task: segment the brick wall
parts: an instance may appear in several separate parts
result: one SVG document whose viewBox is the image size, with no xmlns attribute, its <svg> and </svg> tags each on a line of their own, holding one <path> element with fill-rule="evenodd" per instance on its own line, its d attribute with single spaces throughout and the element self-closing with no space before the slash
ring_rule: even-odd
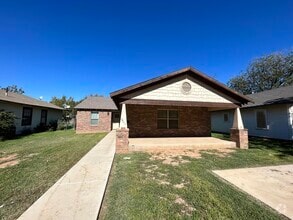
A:
<svg viewBox="0 0 293 220">
<path fill-rule="evenodd" d="M 91 111 L 78 110 L 76 116 L 76 132 L 79 133 L 87 133 L 106 132 L 111 131 L 111 117 L 112 113 L 110 112 L 99 112 L 99 120 L 97 125 L 92 125 L 90 124 L 91 118 Z"/>
<path fill-rule="evenodd" d="M 182 136 L 180 137 L 189 136 L 210 136 L 211 131 L 210 114 L 207 108 L 191 107 L 162 106 L 154 106 L 132 105 L 127 105 L 127 116 L 129 132 L 129 137 L 153 137 Z M 179 114 L 179 129 L 157 129 L 157 109 L 177 109 Z"/>
</svg>

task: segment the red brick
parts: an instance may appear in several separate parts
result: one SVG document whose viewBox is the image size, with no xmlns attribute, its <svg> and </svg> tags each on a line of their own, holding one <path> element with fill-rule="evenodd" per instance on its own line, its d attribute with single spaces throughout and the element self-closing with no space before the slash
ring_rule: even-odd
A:
<svg viewBox="0 0 293 220">
<path fill-rule="evenodd" d="M 111 131 L 111 119 L 112 113 L 110 112 L 99 112 L 99 120 L 97 125 L 92 125 L 90 124 L 91 118 L 91 111 L 82 110 L 78 110 L 76 116 L 76 132 L 79 133 L 90 133 L 107 132 Z"/>
<path fill-rule="evenodd" d="M 231 128 L 230 131 L 230 140 L 236 142 L 236 146 L 242 149 L 248 149 L 248 130 L 246 129 L 239 129 Z"/>
<path fill-rule="evenodd" d="M 177 136 L 186 137 L 190 136 L 195 137 L 199 137 L 210 136 L 211 132 L 210 111 L 209 113 L 208 108 L 194 107 L 172 106 L 155 106 L 131 105 L 127 105 L 127 117 L 129 132 L 129 137 L 160 137 Z M 177 109 L 179 113 L 179 129 L 157 129 L 157 109 Z"/>
<path fill-rule="evenodd" d="M 128 153 L 129 151 L 129 129 L 125 128 L 119 128 L 121 129 L 116 129 L 116 153 Z"/>
</svg>

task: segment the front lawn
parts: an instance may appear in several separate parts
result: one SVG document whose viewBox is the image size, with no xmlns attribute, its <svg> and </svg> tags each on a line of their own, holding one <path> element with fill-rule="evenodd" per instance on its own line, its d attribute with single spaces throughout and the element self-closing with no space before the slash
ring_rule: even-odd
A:
<svg viewBox="0 0 293 220">
<path fill-rule="evenodd" d="M 282 219 L 283 217 L 271 209 L 245 193 L 238 190 L 229 184 L 221 180 L 212 173 L 211 170 L 251 167 L 293 163 L 293 153 L 292 142 L 283 142 L 254 138 L 250 140 L 250 150 L 237 150 L 226 154 L 212 151 L 201 152 L 201 157 L 197 158 L 183 157 L 172 157 L 173 162 L 168 161 L 156 156 L 145 153 L 132 153 L 125 155 L 116 155 L 100 218 L 105 219 L 174 219 L 182 218 L 205 219 Z M 224 136 L 217 134 L 215 136 L 224 138 Z"/>
<path fill-rule="evenodd" d="M 104 137 L 106 133 L 100 134 L 83 134 L 78 135 L 72 130 L 66 130 L 64 131 L 46 132 L 20 137 L 17 139 L 4 141 L 0 142 L 0 171 L 0 219 L 14 219 L 18 217 L 36 200 L 77 162 L 84 155 Z"/>
</svg>

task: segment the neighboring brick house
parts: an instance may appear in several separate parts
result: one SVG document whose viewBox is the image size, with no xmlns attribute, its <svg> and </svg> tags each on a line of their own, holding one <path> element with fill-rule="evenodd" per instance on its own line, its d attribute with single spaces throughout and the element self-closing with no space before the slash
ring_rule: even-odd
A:
<svg viewBox="0 0 293 220">
<path fill-rule="evenodd" d="M 234 109 L 236 113 L 233 125 L 231 128 L 231 139 L 236 142 L 238 147 L 247 148 L 248 144 L 247 131 L 243 126 L 239 107 L 251 101 L 249 98 L 230 89 L 224 85 L 193 68 L 189 67 L 149 80 L 134 85 L 111 93 L 111 97 L 120 109 L 120 125 L 116 132 L 117 134 L 116 144 L 118 149 L 127 147 L 128 143 L 128 137 L 132 138 L 137 137 L 184 137 L 188 136 L 199 137 L 211 136 L 211 111 Z"/>
<path fill-rule="evenodd" d="M 90 96 L 83 101 L 74 108 L 77 110 L 76 117 L 76 133 L 88 133 L 107 132 L 118 127 L 119 121 L 119 113 L 116 111 L 118 110 L 115 104 L 111 98 L 105 97 Z"/>
</svg>

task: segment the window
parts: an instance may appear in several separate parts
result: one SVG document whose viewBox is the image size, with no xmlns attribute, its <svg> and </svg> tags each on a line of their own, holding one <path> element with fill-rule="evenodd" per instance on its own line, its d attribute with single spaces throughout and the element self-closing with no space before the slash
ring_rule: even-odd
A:
<svg viewBox="0 0 293 220">
<path fill-rule="evenodd" d="M 257 128 L 263 129 L 267 129 L 267 125 L 266 112 L 265 110 L 257 110 L 256 113 L 256 120 Z"/>
<path fill-rule="evenodd" d="M 23 107 L 22 120 L 22 121 L 21 125 L 23 126 L 27 126 L 31 125 L 32 121 L 32 110 L 33 112 L 32 108 L 28 107 Z"/>
<path fill-rule="evenodd" d="M 223 117 L 224 121 L 224 122 L 228 122 L 229 120 L 229 114 L 228 113 L 224 113 Z"/>
<path fill-rule="evenodd" d="M 97 125 L 99 120 L 99 112 L 93 111 L 95 112 L 91 112 L 91 125 Z"/>
<path fill-rule="evenodd" d="M 157 125 L 158 129 L 178 129 L 178 111 L 176 110 L 158 110 L 157 115 Z"/>
<path fill-rule="evenodd" d="M 41 117 L 40 124 L 42 125 L 46 125 L 47 121 L 47 110 L 41 110 Z"/>
</svg>

